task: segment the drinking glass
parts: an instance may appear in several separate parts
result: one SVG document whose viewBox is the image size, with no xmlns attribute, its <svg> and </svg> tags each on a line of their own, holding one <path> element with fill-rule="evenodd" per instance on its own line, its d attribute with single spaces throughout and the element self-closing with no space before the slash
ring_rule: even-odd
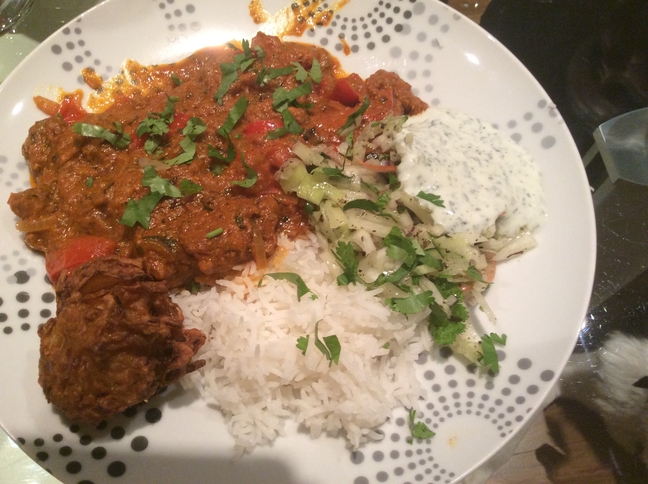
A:
<svg viewBox="0 0 648 484">
<path fill-rule="evenodd" d="M 0 0 L 0 35 L 1 35 L 7 32 L 27 13 L 33 4 L 33 0 Z"/>
</svg>

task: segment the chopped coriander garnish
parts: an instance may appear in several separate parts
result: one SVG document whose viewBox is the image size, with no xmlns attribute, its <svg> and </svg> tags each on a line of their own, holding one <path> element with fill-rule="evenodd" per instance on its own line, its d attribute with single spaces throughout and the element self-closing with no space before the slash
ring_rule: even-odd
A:
<svg viewBox="0 0 648 484">
<path fill-rule="evenodd" d="M 180 190 L 183 196 L 187 196 L 192 195 L 198 193 L 202 190 L 202 186 L 188 179 L 181 179 L 179 186 Z"/>
<path fill-rule="evenodd" d="M 386 301 L 387 305 L 394 311 L 404 314 L 414 314 L 422 310 L 434 302 L 434 299 L 431 291 L 426 291 L 419 294 L 415 294 L 402 298 L 387 298 Z"/>
<path fill-rule="evenodd" d="M 333 363 L 338 364 L 341 351 L 341 346 L 338 337 L 335 335 L 325 336 L 321 341 L 318 336 L 318 330 L 319 320 L 315 325 L 315 345 L 325 356 L 329 362 L 329 367 Z"/>
<path fill-rule="evenodd" d="M 243 116 L 248 106 L 249 102 L 245 97 L 241 97 L 230 110 L 224 123 L 216 132 L 227 140 L 228 144 L 226 154 L 224 155 L 215 148 L 210 145 L 208 155 L 229 164 L 236 158 L 236 151 L 233 143 L 230 137 L 231 132 L 238 122 Z"/>
<path fill-rule="evenodd" d="M 241 118 L 244 114 L 249 104 L 247 98 L 241 97 L 230 110 L 224 123 L 216 132 L 222 136 L 228 138 L 231 132 Z"/>
<path fill-rule="evenodd" d="M 499 360 L 494 344 L 505 345 L 507 338 L 503 333 L 501 337 L 495 333 L 490 333 L 490 335 L 482 335 L 481 339 L 482 355 L 482 364 L 494 373 L 499 373 Z"/>
<path fill-rule="evenodd" d="M 201 119 L 196 117 L 192 117 L 188 121 L 182 132 L 186 136 L 179 144 L 183 151 L 184 152 L 172 159 L 166 160 L 163 161 L 170 165 L 174 165 L 187 163 L 193 160 L 196 152 L 196 147 L 195 138 L 206 130 L 208 128 Z"/>
<path fill-rule="evenodd" d="M 483 279 L 481 272 L 473 266 L 469 266 L 469 267 L 466 271 L 466 275 L 467 275 L 473 279 L 477 280 L 479 282 L 485 283 L 489 284 Z"/>
<path fill-rule="evenodd" d="M 284 126 L 271 131 L 267 133 L 266 138 L 269 139 L 276 139 L 284 136 L 288 134 L 298 134 L 302 132 L 303 128 L 299 125 L 294 117 L 289 110 L 286 109 L 281 112 Z"/>
<path fill-rule="evenodd" d="M 223 228 L 218 228 L 214 230 L 207 233 L 206 236 L 207 239 L 211 239 L 223 234 L 224 230 Z"/>
<path fill-rule="evenodd" d="M 302 355 L 305 355 L 307 350 L 309 339 L 309 335 L 305 336 L 298 337 L 296 346 L 302 353 Z"/>
<path fill-rule="evenodd" d="M 337 134 L 341 134 L 354 125 L 357 119 L 362 116 L 369 106 L 370 102 L 368 97 L 365 97 L 360 107 L 355 111 L 349 115 L 344 125 L 337 130 Z"/>
<path fill-rule="evenodd" d="M 244 72 L 257 60 L 249 45 L 249 40 L 242 40 L 243 53 L 235 55 L 233 63 L 221 63 L 221 69 L 222 75 L 221 82 L 214 96 L 219 105 L 223 105 L 223 98 L 227 92 L 232 83 L 236 81 L 238 77 L 238 70 Z M 232 44 L 228 44 L 230 47 L 240 51 L 237 47 Z M 259 51 L 260 50 L 256 50 L 258 55 Z"/>
<path fill-rule="evenodd" d="M 236 181 L 231 181 L 230 184 L 239 186 L 245 188 L 250 188 L 256 183 L 258 179 L 258 175 L 252 168 L 248 166 L 244 158 L 241 154 L 241 161 L 246 171 L 246 177 L 244 180 Z"/>
<path fill-rule="evenodd" d="M 343 273 L 337 277 L 337 281 L 338 285 L 343 286 L 361 281 L 358 275 L 358 261 L 356 257 L 355 250 L 351 242 L 344 242 L 340 241 L 335 249 L 331 251 L 343 269 Z"/>
<path fill-rule="evenodd" d="M 178 77 L 176 73 L 171 73 L 171 78 L 173 82 L 176 86 L 180 86 L 182 84 L 182 80 Z"/>
<path fill-rule="evenodd" d="M 267 276 L 272 278 L 276 280 L 285 280 L 294 284 L 297 288 L 297 297 L 299 302 L 302 296 L 310 292 L 311 294 L 311 299 L 315 300 L 317 297 L 308 287 L 303 280 L 298 274 L 290 272 L 277 272 L 275 273 L 270 273 L 266 274 L 259 280 L 258 287 L 261 287 L 262 282 L 263 278 Z"/>
<path fill-rule="evenodd" d="M 259 86 L 263 86 L 267 84 L 270 80 L 283 76 L 291 74 L 295 69 L 291 66 L 287 66 L 282 68 L 262 68 L 257 75 L 255 81 Z"/>
<path fill-rule="evenodd" d="M 416 410 L 413 409 L 409 411 L 409 426 L 411 433 L 411 437 L 407 439 L 407 442 L 411 444 L 414 438 L 419 439 L 427 439 L 435 436 L 435 433 L 428 428 L 426 424 L 420 421 L 418 422 L 415 421 L 416 417 Z"/>
<path fill-rule="evenodd" d="M 176 97 L 168 96 L 165 108 L 162 112 L 151 112 L 141 121 L 136 129 L 136 135 L 141 139 L 144 135 L 148 135 L 144 145 L 145 151 L 149 154 L 153 153 L 160 145 L 165 134 L 169 132 L 169 125 L 172 121 L 175 113 L 175 104 L 178 100 Z"/>
<path fill-rule="evenodd" d="M 445 206 L 443 200 L 437 195 L 420 191 L 417 195 L 417 197 L 421 198 L 437 206 L 445 208 Z"/>
<path fill-rule="evenodd" d="M 151 192 L 139 200 L 130 199 L 122 216 L 120 223 L 127 225 L 131 227 L 138 223 L 147 230 L 149 227 L 151 214 L 158 202 L 165 196 L 175 198 L 179 198 L 183 196 L 180 190 L 173 185 L 170 181 L 158 175 L 155 169 L 151 166 L 145 166 L 142 181 L 142 185 L 150 188 Z"/>
<path fill-rule="evenodd" d="M 97 138 L 102 139 L 106 141 L 116 148 L 122 150 L 127 148 L 131 141 L 131 137 L 123 131 L 120 123 L 116 122 L 114 124 L 116 133 L 114 133 L 100 126 L 78 122 L 73 125 L 72 130 L 76 133 L 86 137 Z"/>
<path fill-rule="evenodd" d="M 87 177 L 85 183 L 86 187 L 88 188 L 92 188 L 94 181 L 93 177 Z"/>
<path fill-rule="evenodd" d="M 273 94 L 273 107 L 276 111 L 281 112 L 302 96 L 312 92 L 312 86 L 310 81 L 309 81 L 288 91 L 282 87 L 277 88 Z"/>
</svg>

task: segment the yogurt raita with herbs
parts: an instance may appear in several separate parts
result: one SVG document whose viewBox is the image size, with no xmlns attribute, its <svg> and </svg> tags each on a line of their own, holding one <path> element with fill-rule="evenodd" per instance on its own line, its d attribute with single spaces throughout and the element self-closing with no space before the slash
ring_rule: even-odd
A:
<svg viewBox="0 0 648 484">
<path fill-rule="evenodd" d="M 436 108 L 430 108 L 422 114 L 410 117 L 405 123 L 397 138 L 396 149 L 401 158 L 398 173 L 403 189 L 411 195 L 415 196 L 422 192 L 439 196 L 444 207 L 419 199 L 431 209 L 434 219 L 449 233 L 467 232 L 482 233 L 495 223 L 498 236 L 514 236 L 526 229 L 531 231 L 537 228 L 547 216 L 539 167 L 529 153 L 508 137 L 484 121 L 459 112 Z"/>
</svg>

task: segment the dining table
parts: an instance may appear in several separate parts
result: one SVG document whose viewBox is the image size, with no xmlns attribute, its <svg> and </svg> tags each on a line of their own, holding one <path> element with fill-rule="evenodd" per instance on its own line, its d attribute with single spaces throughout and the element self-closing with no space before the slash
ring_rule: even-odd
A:
<svg viewBox="0 0 648 484">
<path fill-rule="evenodd" d="M 648 224 L 648 104 L 648 73 L 646 31 L 634 26 L 648 19 L 645 2 L 621 1 L 597 1 L 598 8 L 585 6 L 583 1 L 521 0 L 451 0 L 444 2 L 486 30 L 522 61 L 551 96 L 572 134 L 589 181 L 596 220 L 597 244 L 596 272 L 589 307 L 569 362 L 541 408 L 502 450 L 466 479 L 465 483 L 623 483 L 648 482 L 647 458 L 648 440 Z M 31 11 L 10 31 L 0 36 L 0 84 L 42 41 L 81 14 L 102 2 L 98 0 L 34 0 Z M 61 484 L 22 450 L 21 446 L 0 429 L 0 482 L 12 484 Z M 605 366 L 611 355 L 629 345 L 635 345 L 626 358 L 636 358 L 628 366 L 644 364 L 644 375 L 623 376 L 631 396 L 644 400 L 640 409 L 613 407 L 619 402 Z M 624 443 L 622 432 L 614 432 L 615 416 L 622 414 L 644 432 L 644 442 Z M 1 388 L 0 399 L 8 390 Z"/>
</svg>

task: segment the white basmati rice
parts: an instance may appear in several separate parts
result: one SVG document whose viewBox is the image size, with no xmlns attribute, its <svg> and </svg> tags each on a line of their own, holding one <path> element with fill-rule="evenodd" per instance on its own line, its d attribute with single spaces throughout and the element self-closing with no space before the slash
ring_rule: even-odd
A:
<svg viewBox="0 0 648 484">
<path fill-rule="evenodd" d="M 269 443 L 282 433 L 286 419 L 294 419 L 307 428 L 314 439 L 324 432 L 333 436 L 344 433 L 352 450 L 365 441 L 381 438 L 375 429 L 391 416 L 392 409 L 398 407 L 417 408 L 422 389 L 414 373 L 414 361 L 421 352 L 430 349 L 432 342 L 424 322 L 427 312 L 408 317 L 391 311 L 371 292 L 360 286 L 338 287 L 330 267 L 323 258 L 316 237 L 312 235 L 293 241 L 281 236 L 279 249 L 266 272 L 293 272 L 299 274 L 317 299 L 306 293 L 298 303 L 296 286 L 289 282 L 265 277 L 261 288 L 257 287 L 260 275 L 253 262 L 241 268 L 241 275 L 231 280 L 221 280 L 211 290 L 195 295 L 184 292 L 174 297 L 184 312 L 186 326 L 201 328 L 209 337 L 197 356 L 208 361 L 204 368 L 185 377 L 182 382 L 185 387 L 196 387 L 203 397 L 220 408 L 239 451 L 248 451 L 257 445 Z M 318 322 L 319 338 L 336 334 L 341 344 L 339 364 L 331 364 L 314 344 L 315 326 Z M 310 336 L 305 354 L 296 346 L 298 337 Z"/>
</svg>

